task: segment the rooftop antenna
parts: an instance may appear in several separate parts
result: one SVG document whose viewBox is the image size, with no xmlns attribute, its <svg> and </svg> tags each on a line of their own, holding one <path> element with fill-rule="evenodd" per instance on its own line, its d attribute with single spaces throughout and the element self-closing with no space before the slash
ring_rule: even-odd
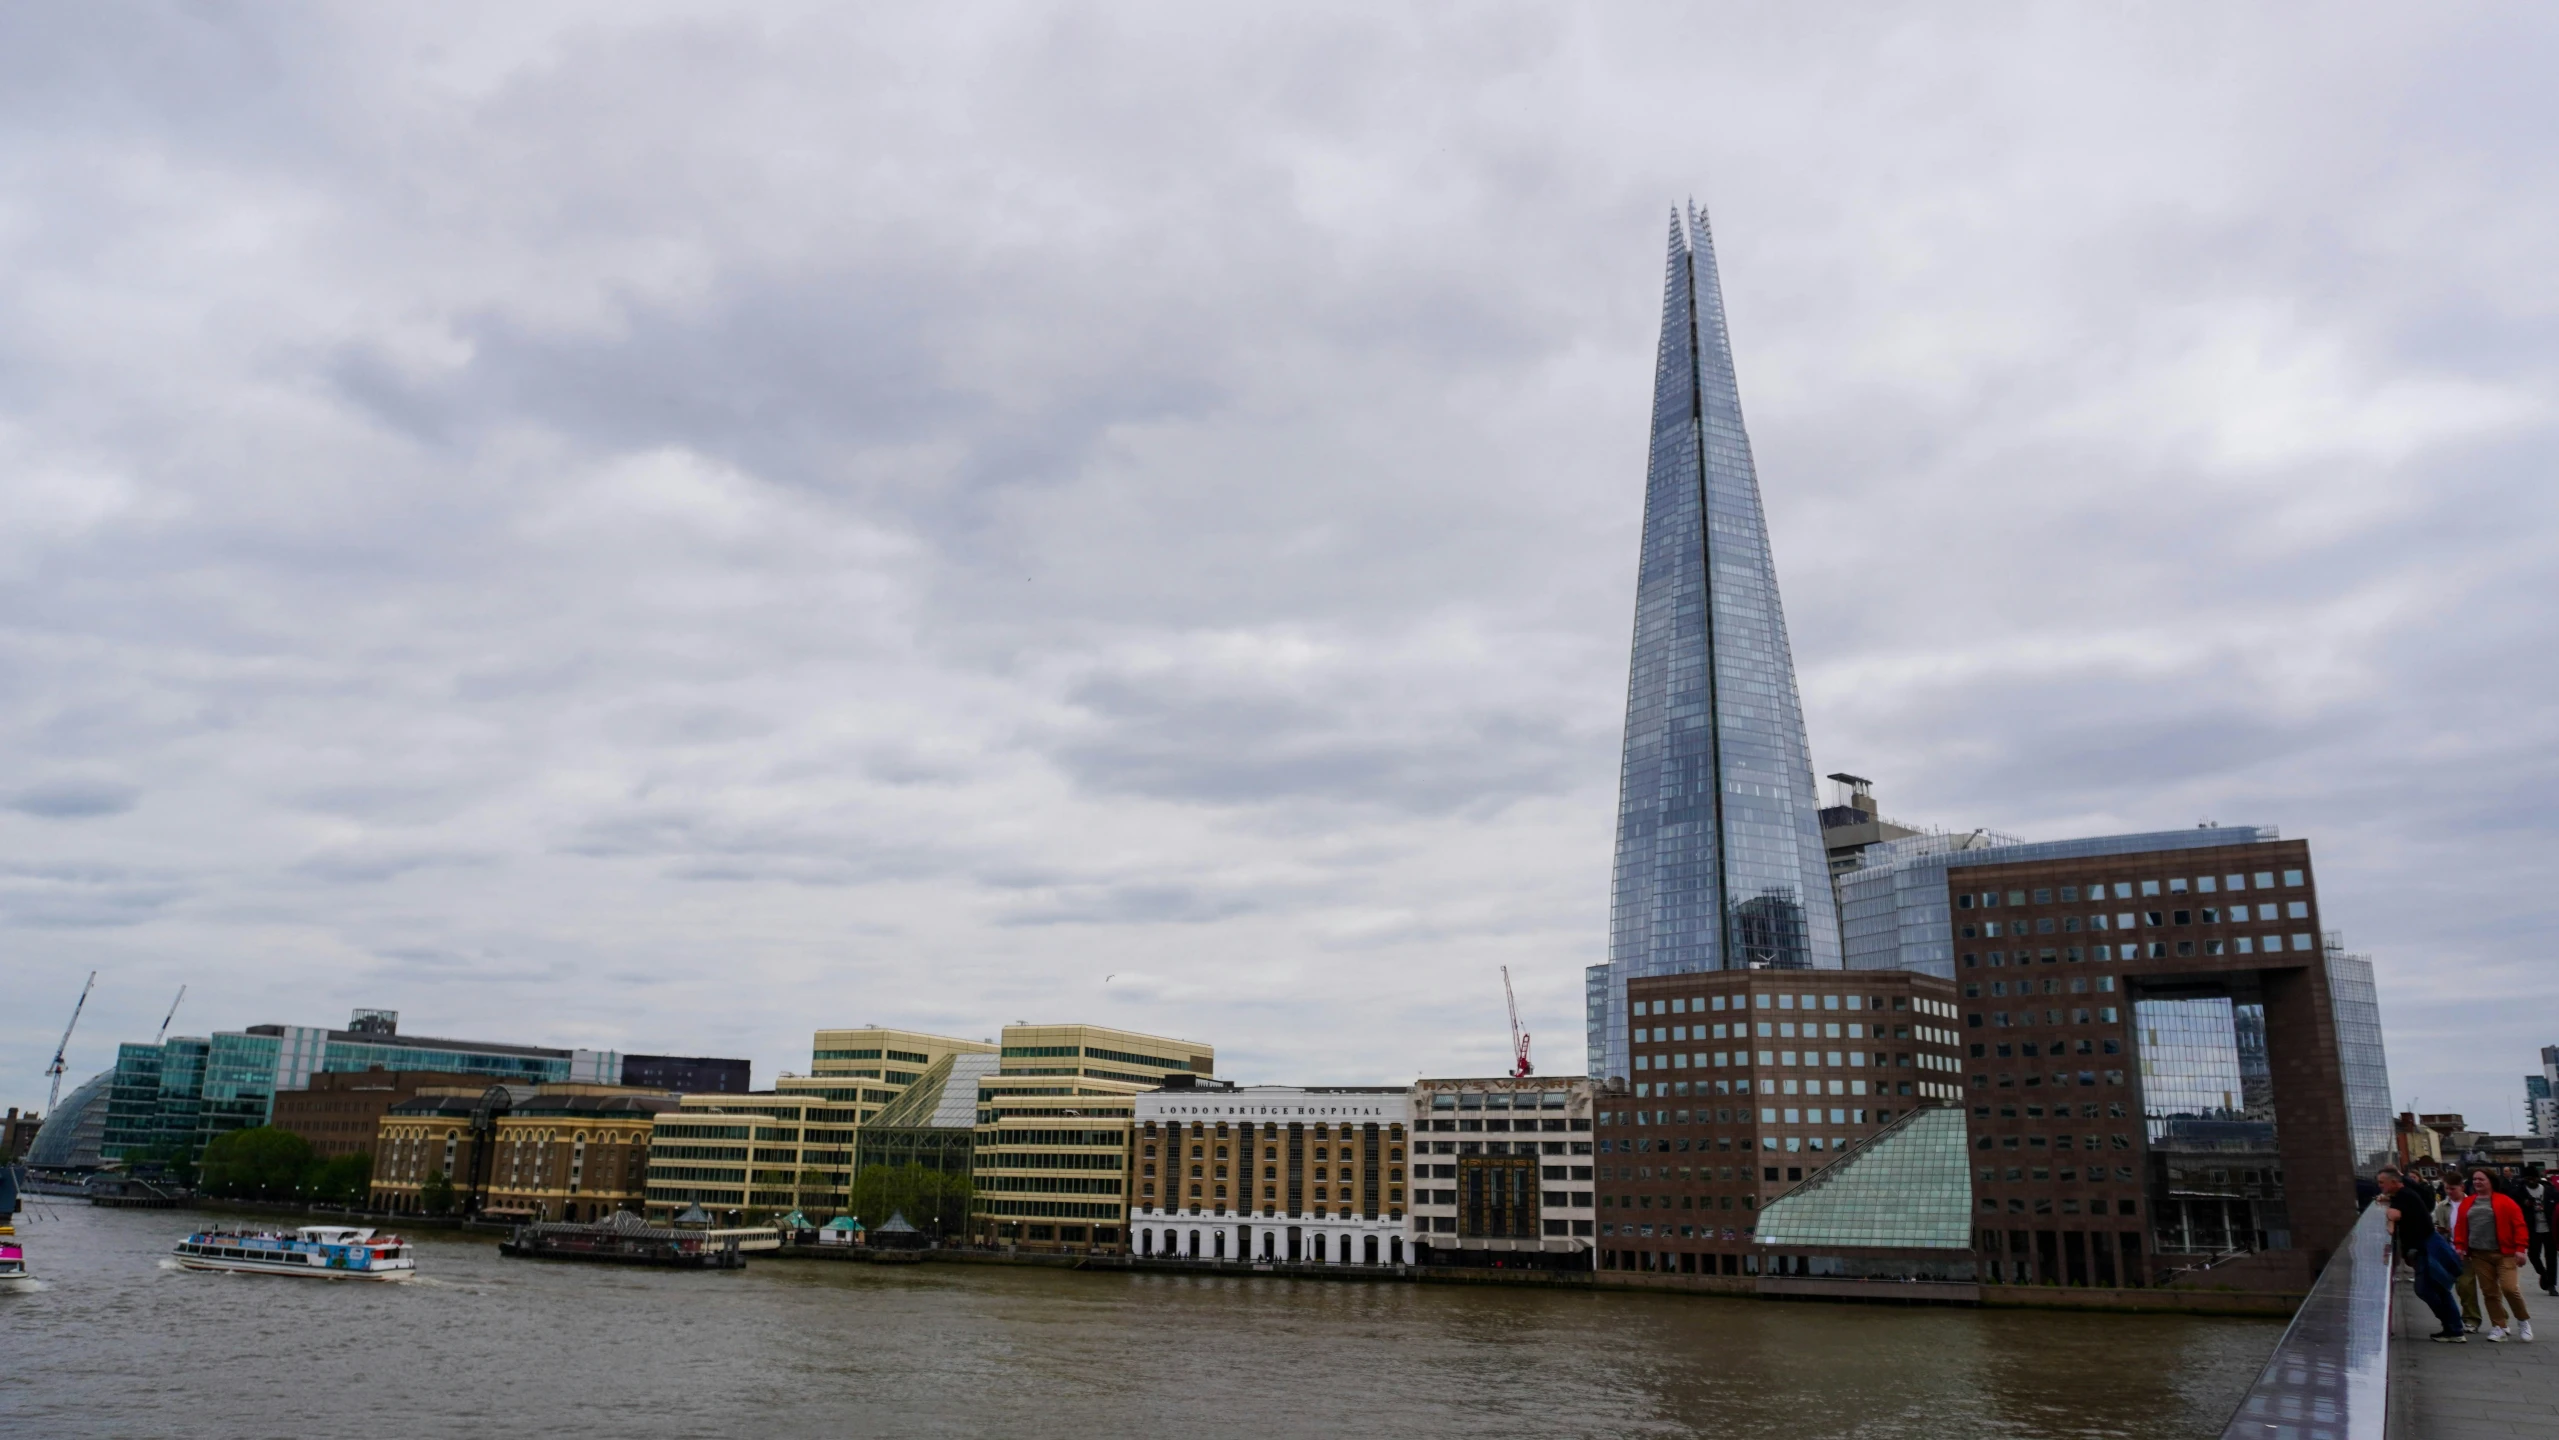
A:
<svg viewBox="0 0 2559 1440">
<path fill-rule="evenodd" d="M 182 984 L 155 1037 L 155 1045 L 162 1043 L 186 992 L 187 986 Z"/>
<path fill-rule="evenodd" d="M 1515 1059 L 1515 1064 L 1511 1074 L 1512 1078 L 1524 1078 L 1533 1074 L 1530 1059 L 1530 1035 L 1521 1028 L 1507 965 L 1500 968 L 1503 978 Z"/>
<path fill-rule="evenodd" d="M 93 990 L 96 973 L 93 969 L 85 983 L 55 1054 L 46 1070 L 51 1079 L 51 1084 L 45 1117 L 50 1120 L 58 1106 L 62 1078 L 65 1072 L 67 1047 L 89 994 Z"/>
</svg>

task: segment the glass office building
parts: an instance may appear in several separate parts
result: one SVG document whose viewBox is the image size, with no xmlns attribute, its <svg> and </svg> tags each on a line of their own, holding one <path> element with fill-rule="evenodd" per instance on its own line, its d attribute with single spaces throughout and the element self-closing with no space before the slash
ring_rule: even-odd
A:
<svg viewBox="0 0 2559 1440">
<path fill-rule="evenodd" d="M 192 1160 L 219 1133 L 269 1124 L 278 1092 L 308 1089 L 313 1074 L 371 1070 L 454 1072 L 508 1083 L 619 1082 L 622 1058 L 616 1052 L 560 1049 L 398 1035 L 396 1012 L 358 1010 L 348 1029 L 264 1024 L 209 1037 L 177 1037 L 156 1045 L 122 1044 L 102 1101 L 101 1153 L 110 1162 L 158 1153 Z"/>
<path fill-rule="evenodd" d="M 1587 1036 L 1591 1076 L 1625 1075 L 1625 984 L 1629 978 L 1732 968 L 1837 968 L 1841 950 L 1809 752 L 1753 460 L 1742 419 L 1711 235 L 1702 214 L 1671 218 L 1624 745 L 1608 965 L 1592 968 Z"/>
<path fill-rule="evenodd" d="M 2394 1115 L 2373 965 L 2370 956 L 2344 953 L 2341 945 L 2331 943 L 2326 954 L 2330 994 L 2344 1086 L 2347 1116 L 2358 1174 L 2368 1175 L 2392 1161 L 2394 1150 Z"/>
</svg>

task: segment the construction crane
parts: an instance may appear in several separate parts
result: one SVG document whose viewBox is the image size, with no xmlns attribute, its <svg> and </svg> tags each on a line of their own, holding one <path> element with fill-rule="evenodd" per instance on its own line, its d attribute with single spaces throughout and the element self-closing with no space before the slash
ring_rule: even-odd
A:
<svg viewBox="0 0 2559 1440">
<path fill-rule="evenodd" d="M 58 1105 L 62 1078 L 66 1070 L 66 1057 L 67 1047 L 89 994 L 93 990 L 96 973 L 93 969 L 84 986 L 57 1050 L 46 1072 L 51 1077 L 51 1087 L 46 1110 L 46 1119 L 51 1120 Z"/>
<path fill-rule="evenodd" d="M 187 988 L 183 983 L 164 1019 L 155 1040 L 155 1045 L 162 1043 L 186 992 Z"/>
<path fill-rule="evenodd" d="M 1511 1074 L 1513 1078 L 1525 1078 L 1533 1073 L 1530 1057 L 1530 1035 L 1521 1028 L 1512 986 L 1507 967 L 1503 965 L 1502 970 L 1515 1062 Z"/>
</svg>

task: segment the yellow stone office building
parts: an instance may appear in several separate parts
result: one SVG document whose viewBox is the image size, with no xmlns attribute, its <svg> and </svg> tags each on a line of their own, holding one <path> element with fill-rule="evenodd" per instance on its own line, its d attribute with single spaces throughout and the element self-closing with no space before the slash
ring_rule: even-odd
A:
<svg viewBox="0 0 2559 1440">
<path fill-rule="evenodd" d="M 1013 1025 L 1002 1029 L 999 1073 L 982 1082 L 973 1160 L 975 1228 L 981 1240 L 1033 1250 L 1124 1251 L 1128 1244 L 1129 1154 L 1135 1095 L 1160 1088 L 1169 1076 L 1213 1076 L 1214 1048 L 1199 1042 L 1088 1025 Z"/>
<path fill-rule="evenodd" d="M 816 1032 L 809 1076 L 784 1076 L 770 1093 L 687 1095 L 679 1107 L 657 1117 L 650 1147 L 647 1205 L 650 1216 L 662 1219 L 696 1203 L 717 1218 L 799 1212 L 821 1223 L 848 1207 L 858 1129 L 899 1096 L 934 1062 L 950 1054 L 990 1054 L 995 1045 L 905 1030 L 864 1027 Z"/>
</svg>

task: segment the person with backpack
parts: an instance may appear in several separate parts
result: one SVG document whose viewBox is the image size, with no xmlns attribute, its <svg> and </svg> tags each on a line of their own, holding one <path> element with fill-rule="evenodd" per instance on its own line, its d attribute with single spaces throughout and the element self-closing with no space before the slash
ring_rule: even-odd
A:
<svg viewBox="0 0 2559 1440">
<path fill-rule="evenodd" d="M 2434 1194 L 2429 1187 L 2394 1167 L 2384 1167 L 2376 1175 L 2381 1202 L 2388 1207 L 2390 1236 L 2395 1255 L 2412 1269 L 2416 1296 L 2436 1315 L 2440 1329 L 2430 1339 L 2447 1343 L 2467 1343 L 2462 1314 L 2450 1294 L 2449 1275 L 2458 1262 L 2433 1225 Z"/>
<path fill-rule="evenodd" d="M 2517 1324 L 2510 1337 L 2529 1343 L 2534 1338 L 2519 1281 L 2520 1264 L 2529 1244 L 2527 1225 L 2521 1209 L 2513 1199 L 2497 1191 L 2488 1171 L 2473 1172 L 2469 1191 L 2453 1214 L 2451 1239 L 2467 1258 L 2468 1272 L 2476 1282 L 2491 1325 L 2483 1338 L 2494 1344 L 2509 1339 L 2508 1310 Z"/>
<path fill-rule="evenodd" d="M 2483 1328 L 2483 1314 L 2476 1281 L 2461 1258 L 2461 1248 L 2453 1237 L 2452 1222 L 2455 1209 L 2468 1183 L 2465 1173 L 2456 1168 L 2446 1167 L 2433 1191 L 2435 1199 L 2432 1216 L 2433 1228 L 2444 1239 L 2454 1259 L 2455 1276 L 2450 1283 L 2465 1322 L 2466 1331 L 2475 1333 Z"/>
</svg>

